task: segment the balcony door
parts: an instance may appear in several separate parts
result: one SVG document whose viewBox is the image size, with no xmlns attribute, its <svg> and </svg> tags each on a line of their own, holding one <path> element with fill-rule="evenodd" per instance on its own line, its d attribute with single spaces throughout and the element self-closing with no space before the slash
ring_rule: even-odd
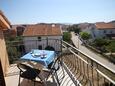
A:
<svg viewBox="0 0 115 86">
<path fill-rule="evenodd" d="M 5 82 L 3 72 L 1 63 L 1 59 L 0 62 L 0 86 L 5 86 Z"/>
</svg>

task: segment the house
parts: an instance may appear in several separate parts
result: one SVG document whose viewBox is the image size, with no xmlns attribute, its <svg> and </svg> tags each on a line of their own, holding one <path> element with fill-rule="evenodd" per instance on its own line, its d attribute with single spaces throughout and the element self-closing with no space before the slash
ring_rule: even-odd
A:
<svg viewBox="0 0 115 86">
<path fill-rule="evenodd" d="M 8 20 L 4 15 L 2 11 L 0 11 L 0 86 L 5 86 L 5 82 L 4 78 L 6 71 L 7 73 L 7 68 L 9 67 L 9 63 L 8 56 L 6 48 L 4 36 L 3 31 L 4 30 L 11 28 L 10 26 L 10 22 Z"/>
<path fill-rule="evenodd" d="M 46 86 L 74 86 L 78 85 L 80 86 L 85 85 L 89 86 L 93 85 L 106 86 L 106 85 L 113 86 L 115 85 L 115 81 L 114 81 L 113 77 L 115 77 L 115 71 L 114 64 L 112 64 L 109 62 L 103 59 L 102 60 L 104 61 L 97 60 L 85 53 L 77 49 L 73 46 L 63 41 L 63 44 L 59 42 L 57 40 L 61 39 L 62 39 L 62 34 L 59 26 L 52 24 L 54 25 L 49 24 L 51 25 L 36 25 L 28 26 L 28 28 L 26 28 L 23 35 L 24 35 L 24 43 L 27 44 L 27 40 L 33 47 L 35 43 L 35 42 L 31 42 L 30 40 L 36 41 L 36 45 L 37 44 L 41 42 L 45 45 L 43 47 L 47 46 L 46 45 L 42 39 L 49 39 L 45 42 L 47 42 L 47 45 L 53 46 L 52 41 L 54 42 L 56 47 L 54 47 L 55 49 L 60 49 L 60 45 L 64 45 L 63 50 L 64 50 L 59 56 L 56 61 L 56 62 L 58 62 L 53 64 L 57 66 L 53 66 L 51 72 L 49 71 L 51 75 L 47 80 L 43 80 L 46 81 Z M 0 13 L 0 54 L 0 86 L 19 86 L 18 83 L 19 79 L 19 75 L 20 73 L 18 68 L 17 70 L 17 65 L 15 64 L 9 65 L 8 56 L 6 50 L 6 48 L 3 31 L 4 30 L 11 28 L 10 25 L 10 24 L 6 18 L 0 10 Z M 25 79 L 21 79 L 21 81 L 20 86 L 32 86 L 34 85 L 33 82 L 29 81 Z M 35 81 L 37 86 L 44 86 L 44 83 L 43 83 L 37 79 L 37 81 Z M 14 56 L 13 52 L 9 55 L 13 56 L 14 59 L 20 51 L 16 51 L 18 53 L 15 55 Z M 54 41 L 55 40 L 50 40 L 50 38 L 54 38 L 58 39 Z M 7 74 L 6 73 L 8 66 L 9 68 L 9 70 Z M 26 45 L 26 48 L 31 47 L 28 45 Z M 109 77 L 107 73 L 111 73 L 110 74 Z M 4 81 L 4 76 L 6 76 L 5 79 Z M 107 71 L 107 72 L 103 72 L 103 71 Z M 28 71 L 23 70 L 26 72 Z M 17 46 L 19 46 L 18 43 Z M 78 54 L 80 53 L 81 55 Z M 58 68 L 56 67 L 59 66 Z M 42 77 L 43 78 L 46 76 Z M 37 42 L 36 40 L 37 38 Z M 26 63 L 25 61 L 24 63 Z M 58 48 L 57 47 L 58 45 Z M 21 55 L 22 57 L 22 54 Z"/>
<path fill-rule="evenodd" d="M 8 29 L 3 31 L 4 33 L 5 38 L 11 37 L 12 39 L 12 37 L 15 38 L 17 36 L 22 36 L 23 34 L 24 29 L 25 30 L 26 25 L 11 25 L 11 29 Z"/>
<path fill-rule="evenodd" d="M 66 24 L 61 24 L 62 30 L 62 32 L 68 32 L 68 28 L 70 27 L 69 23 L 68 25 Z"/>
<path fill-rule="evenodd" d="M 13 28 L 6 30 L 3 31 L 5 39 L 6 38 L 10 38 L 8 37 L 15 38 L 17 36 L 17 32 L 16 29 L 11 29 Z"/>
<path fill-rule="evenodd" d="M 22 36 L 26 26 L 24 25 L 17 25 L 16 29 L 17 31 L 17 36 Z"/>
<path fill-rule="evenodd" d="M 112 38 L 115 37 L 115 23 L 107 23 L 101 22 L 103 23 L 97 23 L 95 24 L 96 28 L 96 35 L 103 37 L 108 37 Z"/>
<path fill-rule="evenodd" d="M 32 49 L 37 49 L 35 48 L 41 49 L 45 49 L 49 47 L 55 50 L 56 51 L 61 51 L 61 47 L 62 33 L 61 29 L 59 25 L 51 24 L 38 24 L 34 25 L 31 25 L 27 26 L 23 34 L 23 38 L 24 36 L 23 40 L 25 47 L 25 51 L 28 52 Z"/>
<path fill-rule="evenodd" d="M 21 25 L 12 25 L 12 30 L 15 30 L 16 32 L 16 36 L 22 36 L 26 26 L 28 25 L 23 25 L 19 24 Z"/>
<path fill-rule="evenodd" d="M 99 23 L 91 24 L 92 23 L 86 24 L 79 24 L 82 26 L 79 26 L 83 28 L 81 29 L 83 32 L 87 32 L 91 34 L 92 38 L 92 39 L 104 37 L 114 38 L 115 36 L 115 23 L 109 22 L 110 23 L 101 22 L 97 22 Z"/>
<path fill-rule="evenodd" d="M 96 28 L 94 24 L 92 23 L 82 23 L 77 26 L 81 29 L 82 32 L 86 32 L 90 34 L 91 34 L 92 39 L 95 39 L 95 28 Z"/>
</svg>

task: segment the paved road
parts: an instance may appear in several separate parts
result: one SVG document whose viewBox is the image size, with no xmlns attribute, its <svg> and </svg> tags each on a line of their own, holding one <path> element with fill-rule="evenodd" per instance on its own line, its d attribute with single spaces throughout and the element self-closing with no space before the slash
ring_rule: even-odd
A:
<svg viewBox="0 0 115 86">
<path fill-rule="evenodd" d="M 79 37 L 75 35 L 74 32 L 71 32 L 72 36 L 72 40 L 75 46 L 80 50 L 90 56 L 94 59 L 103 64 L 104 65 L 105 65 L 113 71 L 114 71 L 115 74 L 115 65 L 107 60 L 103 58 L 99 55 L 86 48 L 85 46 L 81 45 L 82 43 L 82 41 L 77 38 Z"/>
</svg>

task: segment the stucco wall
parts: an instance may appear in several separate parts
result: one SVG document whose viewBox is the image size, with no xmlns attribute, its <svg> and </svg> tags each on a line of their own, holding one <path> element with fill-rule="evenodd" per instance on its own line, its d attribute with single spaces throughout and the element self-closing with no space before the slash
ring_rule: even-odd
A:
<svg viewBox="0 0 115 86">
<path fill-rule="evenodd" d="M 5 42 L 2 30 L 0 28 L 0 58 L 2 65 L 4 76 L 6 72 L 9 65 L 8 56 L 7 54 Z"/>
<path fill-rule="evenodd" d="M 41 41 L 37 41 L 38 39 L 38 37 L 24 37 L 24 41 L 23 39 L 24 43 L 26 52 L 28 52 L 32 49 L 38 49 L 38 45 L 39 47 L 41 44 L 43 50 L 44 49 L 45 49 L 47 45 L 51 46 L 51 47 L 55 48 L 56 51 L 60 51 L 61 49 L 61 41 L 57 41 L 62 39 L 62 36 L 41 36 Z M 59 40 L 54 40 L 57 39 Z M 49 39 L 49 40 L 48 41 L 48 39 Z"/>
<path fill-rule="evenodd" d="M 115 34 L 115 29 L 95 29 L 96 38 L 97 37 L 103 37 L 107 35 L 105 34 Z"/>
<path fill-rule="evenodd" d="M 103 29 L 97 29 L 97 27 L 93 24 L 89 26 L 84 29 L 82 29 L 83 32 L 87 32 L 91 34 L 92 38 L 93 39 L 103 37 L 107 35 L 105 34 L 115 34 L 115 29 L 109 29 L 111 28 Z"/>
</svg>

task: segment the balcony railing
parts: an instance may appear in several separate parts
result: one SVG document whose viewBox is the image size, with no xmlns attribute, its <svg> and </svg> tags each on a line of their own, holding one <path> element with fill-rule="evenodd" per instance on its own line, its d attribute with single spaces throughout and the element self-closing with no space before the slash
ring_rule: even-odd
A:
<svg viewBox="0 0 115 86">
<path fill-rule="evenodd" d="M 57 53 L 62 51 L 62 41 L 58 39 L 42 39 L 40 40 L 29 40 L 15 41 L 7 41 L 6 44 L 7 49 L 8 53 L 10 60 L 9 58 L 10 62 L 11 63 L 12 63 L 18 60 L 20 57 L 29 52 L 33 49 L 38 49 L 43 50 L 47 49 L 45 50 L 53 50 Z"/>
<path fill-rule="evenodd" d="M 105 65 L 104 65 L 101 63 L 100 63 L 91 57 L 79 50 L 74 47 L 66 42 L 62 41 L 64 42 L 62 43 L 65 51 L 65 55 L 63 55 L 63 61 L 66 66 L 70 72 L 67 73 L 72 73 L 69 75 L 74 77 L 72 78 L 74 82 L 76 85 L 89 86 L 115 86 L 115 70 L 110 69 Z"/>
<path fill-rule="evenodd" d="M 56 51 L 56 53 L 62 52 L 62 54 L 61 61 L 62 61 L 61 65 L 64 69 L 64 71 L 68 74 L 69 78 L 72 80 L 72 84 L 76 85 L 77 86 L 115 86 L 115 70 L 109 69 L 107 66 L 100 63 L 91 57 L 79 50 L 74 47 L 66 42 L 60 40 L 54 39 L 45 39 L 40 41 L 36 40 L 31 40 L 26 43 L 22 42 L 11 42 L 7 43 L 8 54 L 10 59 L 10 62 L 13 63 L 19 59 L 22 56 L 26 53 L 30 51 L 30 50 L 34 48 L 35 49 L 52 49 Z M 70 80 L 68 81 L 68 77 L 64 79 L 63 83 L 60 81 L 60 75 L 58 75 L 59 82 L 61 86 L 65 86 L 63 85 L 65 83 L 69 82 Z M 59 74 L 63 75 L 62 70 Z M 42 41 L 44 41 L 43 43 L 39 43 Z M 68 86 L 68 84 L 65 85 Z M 41 46 L 43 47 L 38 47 Z M 46 47 L 49 46 L 48 48 Z M 65 75 L 64 76 L 65 78 Z"/>
</svg>

